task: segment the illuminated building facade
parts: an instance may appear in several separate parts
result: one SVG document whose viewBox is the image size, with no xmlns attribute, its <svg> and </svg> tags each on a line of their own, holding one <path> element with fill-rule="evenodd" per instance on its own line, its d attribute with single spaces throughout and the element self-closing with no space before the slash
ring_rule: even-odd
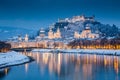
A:
<svg viewBox="0 0 120 80">
<path fill-rule="evenodd" d="M 81 33 L 80 35 L 78 32 L 74 32 L 74 38 L 88 38 L 92 39 L 99 38 L 99 34 L 93 33 L 91 32 L 90 27 L 86 27 Z"/>
<path fill-rule="evenodd" d="M 61 33 L 59 28 L 58 27 L 57 32 L 54 33 L 50 27 L 50 29 L 48 33 L 48 38 L 51 39 L 57 38 L 61 38 Z"/>
<path fill-rule="evenodd" d="M 58 18 L 58 22 L 69 22 L 73 23 L 79 21 L 86 21 L 87 20 L 92 21 L 96 20 L 94 19 L 95 17 L 94 16 L 88 17 L 87 17 L 84 15 L 80 15 L 78 16 L 74 16 L 71 18 L 59 19 Z"/>
<path fill-rule="evenodd" d="M 43 38 L 45 37 L 45 32 L 43 28 L 41 28 L 39 34 L 40 37 Z"/>
</svg>

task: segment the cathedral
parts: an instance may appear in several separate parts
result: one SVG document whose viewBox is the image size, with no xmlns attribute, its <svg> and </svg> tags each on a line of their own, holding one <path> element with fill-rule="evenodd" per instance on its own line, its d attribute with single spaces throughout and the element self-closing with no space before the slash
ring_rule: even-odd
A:
<svg viewBox="0 0 120 80">
<path fill-rule="evenodd" d="M 53 32 L 51 28 L 50 29 L 48 33 L 48 38 L 51 39 L 57 38 L 61 38 L 61 33 L 59 27 L 56 32 Z"/>
<path fill-rule="evenodd" d="M 17 40 L 21 42 L 22 41 L 28 42 L 29 38 L 27 33 L 23 39 L 20 35 L 19 35 L 17 39 L 19 39 Z"/>
</svg>

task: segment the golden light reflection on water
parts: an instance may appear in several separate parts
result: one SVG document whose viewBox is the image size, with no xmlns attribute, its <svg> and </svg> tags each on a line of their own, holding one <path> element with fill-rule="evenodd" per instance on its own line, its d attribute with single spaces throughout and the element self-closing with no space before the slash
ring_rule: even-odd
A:
<svg viewBox="0 0 120 80">
<path fill-rule="evenodd" d="M 104 66 L 108 65 L 107 64 L 107 58 L 104 54 Z"/>
<path fill-rule="evenodd" d="M 8 68 L 4 68 L 6 69 L 3 71 L 5 71 L 5 75 L 9 74 L 8 73 Z"/>
<path fill-rule="evenodd" d="M 10 70 L 10 68 L 8 66 L 7 68 L 1 69 L 0 70 L 0 80 L 1 80 L 2 77 L 7 76 Z"/>
<path fill-rule="evenodd" d="M 119 67 L 118 57 L 114 57 L 114 69 L 118 75 Z"/>
<path fill-rule="evenodd" d="M 96 63 L 96 58 L 97 60 L 95 53 L 94 55 L 94 63 Z"/>
<path fill-rule="evenodd" d="M 28 68 L 29 64 L 27 63 L 25 64 L 25 68 L 26 74 L 28 72 Z"/>
<path fill-rule="evenodd" d="M 94 55 L 84 54 L 74 54 L 66 53 L 68 54 L 60 53 L 43 53 L 35 52 L 33 53 L 29 52 L 27 53 L 23 53 L 23 54 L 33 57 L 36 61 L 36 62 L 39 66 L 43 74 L 45 70 L 45 67 L 47 67 L 49 71 L 49 74 L 55 73 L 56 74 L 59 76 L 67 75 L 71 75 L 73 76 L 74 74 L 74 78 L 75 80 L 77 75 L 78 79 L 80 78 L 78 77 L 85 77 L 82 79 L 87 80 L 84 78 L 87 78 L 93 75 L 94 69 L 101 70 L 101 66 L 103 66 L 103 68 L 112 67 L 114 68 L 116 74 L 120 73 L 119 72 L 120 67 L 119 64 L 120 66 L 119 56 L 114 56 L 100 55 L 92 54 Z M 25 67 L 26 71 L 28 71 L 28 66 L 30 66 L 26 64 Z"/>
</svg>

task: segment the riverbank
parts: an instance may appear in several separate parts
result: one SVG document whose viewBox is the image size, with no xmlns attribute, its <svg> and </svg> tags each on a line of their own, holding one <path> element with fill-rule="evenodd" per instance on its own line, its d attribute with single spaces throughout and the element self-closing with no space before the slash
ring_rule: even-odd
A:
<svg viewBox="0 0 120 80">
<path fill-rule="evenodd" d="M 10 52 L 4 53 L 0 53 L 0 69 L 11 66 L 15 65 L 19 65 L 25 63 L 31 62 L 33 59 L 32 58 L 18 53 L 19 52 L 12 51 Z"/>
<path fill-rule="evenodd" d="M 35 49 L 31 51 L 34 52 L 55 52 L 68 53 L 85 53 L 94 54 L 107 55 L 120 55 L 120 50 L 106 49 Z"/>
</svg>

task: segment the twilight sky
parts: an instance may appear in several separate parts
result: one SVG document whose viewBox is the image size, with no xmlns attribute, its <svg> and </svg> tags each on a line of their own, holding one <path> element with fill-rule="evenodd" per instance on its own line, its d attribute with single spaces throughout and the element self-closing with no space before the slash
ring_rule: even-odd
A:
<svg viewBox="0 0 120 80">
<path fill-rule="evenodd" d="M 54 22 L 58 20 L 58 18 L 73 17 L 71 16 L 77 15 L 84 14 L 88 16 L 95 15 L 97 20 L 103 23 L 107 24 L 115 24 L 118 26 L 120 26 L 120 0 L 0 0 L 0 26 L 7 26 L 22 27 L 26 28 L 37 29 L 41 27 L 47 27 Z"/>
</svg>

